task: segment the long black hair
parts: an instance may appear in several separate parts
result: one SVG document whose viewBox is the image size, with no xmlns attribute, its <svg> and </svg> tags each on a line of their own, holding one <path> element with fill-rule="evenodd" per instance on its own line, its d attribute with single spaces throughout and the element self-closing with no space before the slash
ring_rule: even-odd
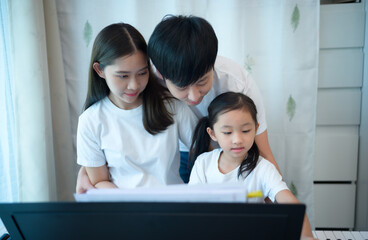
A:
<svg viewBox="0 0 368 240">
<path fill-rule="evenodd" d="M 170 95 L 167 89 L 160 84 L 151 69 L 149 59 L 147 55 L 147 45 L 144 38 L 137 29 L 130 25 L 125 23 L 115 23 L 104 28 L 97 36 L 94 42 L 89 69 L 88 91 L 84 106 L 84 110 L 105 97 L 111 92 L 105 80 L 99 76 L 93 68 L 95 62 L 99 63 L 100 68 L 103 69 L 107 66 L 113 64 L 116 59 L 125 56 L 130 55 L 138 51 L 139 51 L 146 55 L 147 61 L 149 68 L 149 79 L 146 88 L 141 94 L 142 98 L 143 118 L 142 120 L 145 128 L 150 134 L 156 134 L 167 129 L 173 122 L 172 114 L 167 109 L 164 102 L 165 99 L 171 99 Z"/>
<path fill-rule="evenodd" d="M 193 167 L 195 159 L 201 154 L 208 151 L 209 147 L 210 147 L 211 139 L 209 135 L 206 131 L 207 127 L 213 129 L 214 125 L 218 120 L 218 117 L 224 113 L 234 110 L 244 110 L 250 113 L 255 123 L 257 124 L 257 112 L 256 107 L 252 99 L 245 95 L 241 93 L 230 92 L 226 92 L 219 95 L 212 101 L 208 107 L 208 116 L 202 118 L 198 123 L 195 129 L 190 150 L 190 157 L 189 155 L 190 163 L 189 168 Z M 253 171 L 257 164 L 259 156 L 259 150 L 255 142 L 254 142 L 251 148 L 250 148 L 246 157 L 242 162 L 239 168 L 238 177 L 242 176 L 246 172 L 250 173 Z"/>
</svg>

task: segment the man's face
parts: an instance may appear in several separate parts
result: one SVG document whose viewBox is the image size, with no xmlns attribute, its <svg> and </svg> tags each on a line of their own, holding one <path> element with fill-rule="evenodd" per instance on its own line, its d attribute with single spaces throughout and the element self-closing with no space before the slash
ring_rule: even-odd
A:
<svg viewBox="0 0 368 240">
<path fill-rule="evenodd" d="M 174 97 L 182 101 L 191 106 L 197 105 L 202 101 L 204 96 L 209 92 L 212 86 L 213 78 L 213 69 L 209 71 L 199 79 L 199 80 L 192 84 L 184 87 L 179 87 L 173 84 L 170 80 L 166 79 L 165 78 L 166 85 L 169 90 Z"/>
</svg>

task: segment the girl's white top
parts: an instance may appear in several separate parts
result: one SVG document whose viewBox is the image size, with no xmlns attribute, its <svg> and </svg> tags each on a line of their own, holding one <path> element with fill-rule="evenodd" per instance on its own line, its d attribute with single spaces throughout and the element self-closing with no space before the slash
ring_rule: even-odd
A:
<svg viewBox="0 0 368 240">
<path fill-rule="evenodd" d="M 201 154 L 196 160 L 190 176 L 189 184 L 212 183 L 242 183 L 247 188 L 247 192 L 258 191 L 262 191 L 265 198 L 267 195 L 273 203 L 277 193 L 288 188 L 286 184 L 282 179 L 282 177 L 274 165 L 260 156 L 256 168 L 247 176 L 247 172 L 238 178 L 238 173 L 239 167 L 226 174 L 220 173 L 218 163 L 222 149 L 219 148 L 212 151 Z"/>
<path fill-rule="evenodd" d="M 192 134 L 195 125 L 198 120 L 189 108 L 185 104 L 173 99 L 170 103 L 166 101 L 166 106 L 173 114 L 174 124 L 170 125 L 166 130 L 156 135 L 152 135 L 145 130 L 142 120 L 142 106 L 129 110 L 124 110 L 117 107 L 110 101 L 108 97 L 105 98 L 94 104 L 82 113 L 79 119 L 77 137 L 77 160 L 78 164 L 88 167 L 98 167 L 107 164 L 111 177 L 112 182 L 120 188 L 129 188 L 159 186 L 182 183 L 179 173 L 180 156 L 179 151 L 179 138 L 185 145 L 190 146 Z"/>
</svg>

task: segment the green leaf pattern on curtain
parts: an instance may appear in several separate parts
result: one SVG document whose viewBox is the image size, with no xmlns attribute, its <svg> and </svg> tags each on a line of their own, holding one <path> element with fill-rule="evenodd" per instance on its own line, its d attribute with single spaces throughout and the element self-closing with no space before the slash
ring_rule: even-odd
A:
<svg viewBox="0 0 368 240">
<path fill-rule="evenodd" d="M 288 100 L 287 103 L 287 113 L 289 117 L 289 121 L 293 121 L 292 120 L 295 114 L 296 108 L 296 103 L 292 96 L 290 95 Z"/>
<path fill-rule="evenodd" d="M 298 27 L 300 19 L 300 12 L 297 4 L 296 4 L 293 11 L 291 18 L 291 25 L 293 29 L 293 32 L 295 32 Z M 296 106 L 295 100 L 293 99 L 291 95 L 290 94 L 287 104 L 287 113 L 289 117 L 289 121 L 293 121 L 292 120 L 295 114 Z"/>
<path fill-rule="evenodd" d="M 87 20 L 84 27 L 84 32 L 83 32 L 85 43 L 86 41 L 86 43 L 87 48 L 92 38 L 92 27 L 88 21 L 89 20 Z"/>
<path fill-rule="evenodd" d="M 248 54 L 246 57 L 245 66 L 246 70 L 250 73 L 252 73 L 252 68 L 255 64 L 255 62 L 253 58 Z"/>
<path fill-rule="evenodd" d="M 291 182 L 290 186 L 290 190 L 293 194 L 296 198 L 298 194 L 298 193 L 297 189 L 293 182 Z"/>
<path fill-rule="evenodd" d="M 300 14 L 299 9 L 297 3 L 296 6 L 294 8 L 291 18 L 291 25 L 293 29 L 293 32 L 295 32 L 299 24 L 300 18 Z"/>
</svg>

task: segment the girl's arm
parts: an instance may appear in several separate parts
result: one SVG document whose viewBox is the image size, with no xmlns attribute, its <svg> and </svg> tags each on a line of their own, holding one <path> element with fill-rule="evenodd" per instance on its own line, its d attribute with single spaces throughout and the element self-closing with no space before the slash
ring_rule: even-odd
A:
<svg viewBox="0 0 368 240">
<path fill-rule="evenodd" d="M 86 167 L 86 170 L 92 185 L 97 188 L 117 188 L 117 186 L 110 181 L 110 176 L 109 171 L 106 164 L 102 166 L 98 167 Z"/>
<path fill-rule="evenodd" d="M 256 135 L 255 140 L 261 156 L 271 162 L 276 168 L 280 174 L 281 175 L 282 175 L 278 166 L 275 160 L 270 147 L 268 139 L 268 134 L 266 129 L 265 131 L 260 134 Z"/>
<path fill-rule="evenodd" d="M 276 194 L 275 198 L 278 203 L 292 203 L 290 204 L 300 203 L 297 199 L 289 190 L 286 189 L 281 191 Z M 302 239 L 306 237 L 313 239 L 314 239 L 313 236 L 310 224 L 306 214 L 305 214 L 302 228 L 302 232 L 301 235 Z"/>
</svg>

